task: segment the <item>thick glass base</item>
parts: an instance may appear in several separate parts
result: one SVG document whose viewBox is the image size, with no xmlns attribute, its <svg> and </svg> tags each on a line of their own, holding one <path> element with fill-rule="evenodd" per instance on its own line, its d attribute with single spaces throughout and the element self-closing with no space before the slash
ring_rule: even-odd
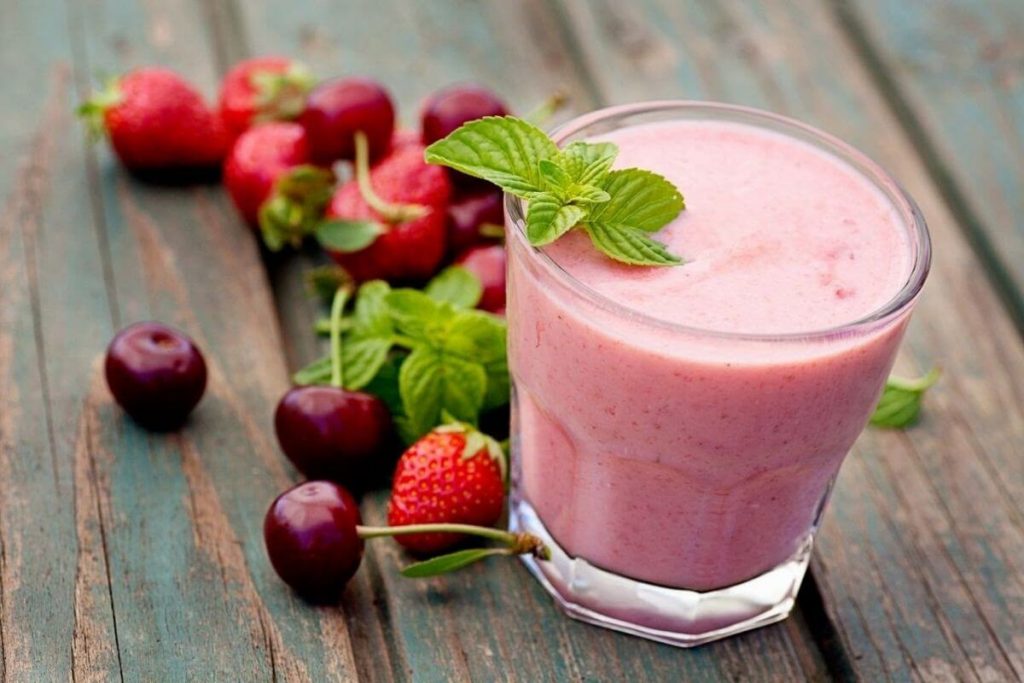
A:
<svg viewBox="0 0 1024 683">
<path fill-rule="evenodd" d="M 532 507 L 521 498 L 513 502 L 509 523 L 512 530 L 529 532 L 542 538 L 552 552 L 551 561 L 540 561 L 525 555 L 522 559 L 532 573 L 568 615 L 582 621 L 680 647 L 692 647 L 776 622 L 786 618 L 792 608 L 811 555 L 812 539 L 810 534 L 790 559 L 763 574 L 742 583 L 711 591 L 701 592 L 672 588 L 646 583 L 600 569 L 583 559 L 570 556 L 552 538 Z"/>
</svg>

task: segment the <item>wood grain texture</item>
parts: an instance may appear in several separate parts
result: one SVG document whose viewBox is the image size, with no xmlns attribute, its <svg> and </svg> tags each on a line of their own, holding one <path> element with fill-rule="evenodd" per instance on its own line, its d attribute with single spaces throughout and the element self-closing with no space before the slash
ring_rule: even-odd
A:
<svg viewBox="0 0 1024 683">
<path fill-rule="evenodd" d="M 409 560 L 391 542 L 377 543 L 369 551 L 369 562 L 346 595 L 345 608 L 352 622 L 360 624 L 354 651 L 360 672 L 370 679 L 393 674 L 422 681 L 465 680 L 787 680 L 824 677 L 825 666 L 802 619 L 685 653 L 674 649 L 573 622 L 557 612 L 550 599 L 518 564 L 496 561 L 449 577 L 419 582 L 401 579 L 395 569 Z M 403 124 L 416 126 L 419 102 L 434 89 L 461 80 L 476 80 L 497 89 L 519 111 L 528 110 L 558 88 L 569 93 L 576 112 L 593 108 L 592 85 L 565 38 L 570 29 L 548 3 L 476 3 L 454 2 L 409 3 L 394 0 L 294 6 L 285 2 L 248 2 L 240 7 L 243 25 L 220 27 L 225 42 L 237 42 L 233 56 L 281 52 L 303 58 L 321 76 L 355 74 L 379 77 L 395 94 Z M 300 272 L 311 260 L 302 256 L 272 262 L 273 279 L 293 368 L 303 364 L 322 351 L 309 331 L 317 312 L 300 289 Z M 385 521 L 385 496 L 381 493 L 364 502 L 364 517 L 375 523 Z M 380 623 L 370 627 L 353 617 L 368 612 L 372 600 Z M 391 670 L 381 667 L 380 640 L 390 642 Z"/>
<path fill-rule="evenodd" d="M 1019 329 L 1024 332 L 1024 196 L 1020 189 L 1024 168 L 1024 4 L 1016 0 L 941 0 L 924 4 L 885 0 L 858 0 L 833 3 L 841 22 L 849 28 L 855 47 L 860 51 L 894 112 L 926 163 L 951 210 L 985 259 L 987 270 L 1014 311 Z"/>
<path fill-rule="evenodd" d="M 39 2 L 30 6 L 5 3 L 0 20 L 0 63 L 13 75 L 0 102 L 0 146 L 5 152 L 0 170 L 0 483 L 0 655 L 5 680 L 32 681 L 67 675 L 73 668 L 93 675 L 86 678 L 117 678 L 118 666 L 113 609 L 109 595 L 102 526 L 87 472 L 80 420 L 82 394 L 69 390 L 71 385 L 88 388 L 93 350 L 87 346 L 106 332 L 90 324 L 90 313 L 109 320 L 102 275 L 100 255 L 88 216 L 89 195 L 81 180 L 82 140 L 70 121 L 73 85 L 67 41 L 47 39 L 51 35 L 67 36 L 66 19 L 61 2 Z M 78 220 L 84 243 L 77 246 L 64 240 L 64 224 Z M 81 314 L 56 327 L 53 318 L 76 307 Z M 62 302 L 52 301 L 53 288 L 73 284 Z M 63 353 L 62 362 L 50 357 Z"/>
<path fill-rule="evenodd" d="M 355 674 L 345 621 L 337 610 L 310 610 L 283 588 L 265 560 L 261 535 L 262 514 L 273 497 L 294 479 L 277 454 L 269 426 L 273 405 L 287 381 L 275 311 L 256 245 L 247 230 L 238 224 L 219 187 L 155 187 L 127 177 L 104 148 L 89 149 L 71 111 L 95 72 L 117 73 L 140 63 L 169 62 L 210 90 L 215 72 L 198 8 L 186 3 L 93 2 L 4 3 L 2 62 L 17 79 L 0 103 L 3 149 L 15 162 L 0 169 L 3 208 L 0 217 L 0 386 L 0 636 L 4 677 L 13 680 L 351 680 Z M 98 370 L 104 347 L 118 325 L 142 318 L 158 318 L 187 330 L 204 347 L 212 375 L 207 395 L 186 429 L 177 435 L 150 435 L 132 425 L 112 403 Z"/>
<path fill-rule="evenodd" d="M 882 0 L 860 0 L 853 13 L 808 0 L 793 3 L 583 0 L 506 2 L 363 0 L 250 1 L 39 0 L 0 3 L 0 63 L 8 77 L 0 104 L 0 410 L 0 676 L 5 680 L 526 680 L 1012 680 L 1024 677 L 1024 349 L 982 270 L 998 261 L 1012 280 L 1019 250 L 1019 181 L 1019 9 L 1008 0 L 982 6 L 942 0 L 934 19 Z M 309 326 L 317 311 L 301 291 L 301 271 L 317 258 L 310 252 L 266 261 L 217 186 L 155 187 L 121 172 L 105 147 L 89 148 L 69 112 L 95 76 L 154 61 L 177 68 L 212 95 L 216 75 L 241 56 L 268 51 L 300 55 L 321 74 L 368 74 L 391 86 L 410 126 L 422 96 L 452 81 L 472 79 L 494 86 L 523 112 L 558 87 L 571 94 L 576 112 L 613 102 L 677 96 L 729 99 L 794 114 L 854 142 L 892 169 L 920 201 L 934 231 L 936 264 L 899 363 L 909 373 L 941 362 L 947 375 L 929 397 L 923 424 L 904 434 L 868 431 L 843 469 L 798 612 L 785 623 L 686 653 L 564 619 L 519 564 L 496 561 L 450 577 L 417 582 L 401 579 L 395 570 L 408 559 L 391 542 L 376 542 L 339 608 L 312 608 L 295 599 L 275 577 L 263 553 L 260 526 L 266 505 L 296 478 L 274 443 L 269 416 L 292 368 L 319 352 Z M 141 318 L 158 318 L 187 330 L 205 349 L 212 374 L 208 395 L 181 435 L 154 436 L 137 429 L 114 406 L 99 374 L 99 358 L 114 329 Z M 384 520 L 384 496 L 378 493 L 362 506 L 370 523 Z M 979 122 L 1002 135 L 943 136 Z M 972 104 L 942 90 L 944 77 L 975 95 Z M 903 110 L 886 100 L 893 92 L 906 99 Z"/>
<path fill-rule="evenodd" d="M 919 371 L 939 362 L 946 370 L 945 380 L 931 394 L 923 423 L 904 434 L 867 430 L 843 470 L 815 553 L 814 574 L 828 612 L 857 675 L 866 680 L 1010 680 L 1021 676 L 1024 539 L 1021 504 L 1024 482 L 1020 445 L 1024 440 L 1024 350 L 998 298 L 978 275 L 983 271 L 943 198 L 831 13 L 814 1 L 765 6 L 756 2 L 709 3 L 664 1 L 624 5 L 608 2 L 567 2 L 567 10 L 578 31 L 585 62 L 593 64 L 602 99 L 612 102 L 664 97 L 725 99 L 788 113 L 821 126 L 858 145 L 893 171 L 923 206 L 936 244 L 933 272 L 911 328 L 900 364 L 904 371 Z"/>
</svg>

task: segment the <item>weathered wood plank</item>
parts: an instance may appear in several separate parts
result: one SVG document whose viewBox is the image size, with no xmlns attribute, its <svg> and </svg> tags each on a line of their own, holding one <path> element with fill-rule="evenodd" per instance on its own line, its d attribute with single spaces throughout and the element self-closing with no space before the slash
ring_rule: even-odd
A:
<svg viewBox="0 0 1024 683">
<path fill-rule="evenodd" d="M 786 680 L 823 678 L 825 667 L 801 619 L 687 653 L 569 621 L 557 612 L 549 598 L 518 564 L 496 562 L 437 580 L 413 582 L 398 578 L 395 569 L 408 559 L 391 543 L 376 543 L 370 553 L 370 562 L 346 595 L 345 609 L 351 616 L 368 611 L 367 601 L 379 602 L 381 625 L 367 628 L 366 636 L 393 642 L 394 669 L 418 680 Z M 366 74 L 378 77 L 394 91 L 404 123 L 415 126 L 418 102 L 435 88 L 460 80 L 477 80 L 495 88 L 520 110 L 527 110 L 558 87 L 568 91 L 578 112 L 594 107 L 588 74 L 578 71 L 576 57 L 565 42 L 568 28 L 546 3 L 383 2 L 379 1 L 296 6 L 276 0 L 240 4 L 245 29 L 225 25 L 221 31 L 238 43 L 235 55 L 279 52 L 300 56 L 322 75 Z M 319 352 L 309 328 L 315 313 L 297 283 L 309 260 L 298 257 L 276 263 L 274 281 L 292 365 L 301 365 Z M 379 653 L 367 644 L 368 656 L 358 644 L 355 649 L 361 674 L 379 675 Z M 364 503 L 364 515 L 373 522 L 383 522 L 385 497 L 380 493 Z"/>
<path fill-rule="evenodd" d="M 1024 195 L 1020 190 L 1024 169 L 1024 4 L 1014 0 L 945 0 L 923 4 L 884 0 L 833 3 L 902 125 L 925 160 L 954 215 L 982 255 L 989 271 L 1014 309 L 1019 329 L 1024 330 L 1024 222 Z"/>
<path fill-rule="evenodd" d="M 923 369 L 937 362 L 946 368 L 946 379 L 933 391 L 923 423 L 905 434 L 867 431 L 845 466 L 821 535 L 813 569 L 828 612 L 858 676 L 870 681 L 892 678 L 995 680 L 1021 677 L 1024 547 L 1021 496 L 1024 491 L 1024 466 L 1019 457 L 1024 434 L 1024 351 L 998 298 L 979 275 L 982 270 L 932 179 L 832 16 L 814 1 L 765 6 L 755 1 L 719 4 L 668 1 L 628 5 L 608 2 L 566 3 L 603 99 L 621 102 L 657 96 L 723 99 L 775 109 L 815 123 L 860 146 L 894 171 L 920 202 L 930 222 L 936 247 L 933 274 L 911 329 L 900 365 L 905 369 Z"/>
<path fill-rule="evenodd" d="M 184 3 L 5 3 L 0 12 L 0 57 L 16 79 L 0 105 L 0 145 L 14 162 L 0 169 L 0 292 L 0 477 L 0 643 L 4 675 L 12 680 L 274 680 L 350 680 L 356 675 L 345 624 L 338 610 L 309 610 L 280 585 L 264 557 L 260 524 L 268 502 L 294 478 L 274 449 L 269 423 L 274 401 L 287 384 L 278 326 L 258 250 L 216 187 L 165 188 L 144 185 L 122 173 L 104 147 L 86 152 L 83 132 L 70 113 L 94 72 L 116 73 L 143 62 L 170 62 L 209 89 L 214 75 L 197 7 Z M 133 425 L 114 407 L 98 371 L 102 351 L 117 325 L 151 316 L 187 329 L 205 350 L 212 374 L 208 395 L 186 429 L 179 435 L 150 436 Z"/>
<path fill-rule="evenodd" d="M 81 180 L 82 140 L 70 117 L 73 93 L 65 11 L 62 2 L 45 1 L 37 3 L 5 3 L 0 12 L 0 64 L 8 74 L 0 104 L 0 144 L 5 161 L 0 167 L 0 428 L 0 660 L 5 681 L 56 680 L 77 669 L 82 680 L 117 679 L 119 670 L 101 521 L 90 466 L 86 421 L 81 420 L 81 395 L 69 390 L 71 386 L 88 387 L 94 344 L 101 343 L 106 329 L 90 324 L 90 314 L 109 319 L 100 256 L 89 219 L 89 195 Z M 51 287 L 72 282 L 74 287 L 52 312 Z M 76 221 L 84 243 L 66 240 L 62 232 L 66 223 Z M 82 313 L 53 326 L 44 319 L 75 307 Z M 49 360 L 56 352 L 64 357 L 60 365 Z"/>
</svg>

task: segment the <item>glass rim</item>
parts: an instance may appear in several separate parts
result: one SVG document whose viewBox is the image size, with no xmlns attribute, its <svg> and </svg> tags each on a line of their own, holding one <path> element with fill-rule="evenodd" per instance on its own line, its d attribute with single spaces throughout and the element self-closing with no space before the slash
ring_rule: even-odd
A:
<svg viewBox="0 0 1024 683">
<path fill-rule="evenodd" d="M 550 134 L 555 143 L 560 146 L 593 125 L 614 120 L 650 114 L 667 114 L 673 112 L 702 113 L 712 120 L 729 120 L 765 128 L 794 139 L 802 140 L 838 157 L 885 194 L 899 214 L 913 251 L 913 263 L 905 283 L 890 299 L 869 313 L 854 320 L 825 328 L 797 332 L 765 333 L 725 331 L 682 324 L 664 320 L 627 306 L 596 290 L 575 277 L 540 249 L 530 244 L 525 235 L 524 200 L 505 192 L 504 205 L 516 233 L 507 239 L 520 239 L 533 259 L 571 291 L 612 315 L 628 318 L 642 324 L 688 335 L 750 341 L 808 341 L 847 336 L 861 331 L 901 314 L 916 298 L 923 286 L 931 265 L 931 241 L 925 220 L 916 202 L 897 180 L 880 165 L 855 147 L 828 133 L 795 119 L 752 107 L 708 101 L 682 100 L 658 100 L 602 108 L 577 117 L 556 127 Z"/>
</svg>

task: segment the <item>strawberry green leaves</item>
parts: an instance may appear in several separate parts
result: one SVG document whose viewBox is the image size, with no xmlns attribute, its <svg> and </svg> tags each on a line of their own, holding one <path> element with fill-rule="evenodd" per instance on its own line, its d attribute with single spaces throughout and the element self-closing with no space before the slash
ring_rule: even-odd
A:
<svg viewBox="0 0 1024 683">
<path fill-rule="evenodd" d="M 667 179 L 649 171 L 634 168 L 611 171 L 618 149 L 614 144 L 576 141 L 559 150 L 543 131 L 520 119 L 507 117 L 489 117 L 468 123 L 426 149 L 425 158 L 430 163 L 441 164 L 494 183 L 509 193 L 527 200 L 526 233 L 531 244 L 540 247 L 552 242 L 578 226 L 588 234 L 596 247 L 612 259 L 635 265 L 675 265 L 684 262 L 650 235 L 676 218 L 685 207 L 682 195 Z"/>
<path fill-rule="evenodd" d="M 450 267 L 433 279 L 424 290 L 392 289 L 383 281 L 370 281 L 360 286 L 353 312 L 342 321 L 344 343 L 342 347 L 345 385 L 347 389 L 364 389 L 383 397 L 393 412 L 401 437 L 410 443 L 449 417 L 475 425 L 481 412 L 505 405 L 509 400 L 509 381 L 506 354 L 506 325 L 502 318 L 470 308 L 480 299 L 481 283 L 464 268 Z M 293 378 L 297 384 L 321 384 L 330 381 L 331 363 L 323 358 L 300 370 Z M 321 333 L 325 327 L 322 320 L 316 327 Z"/>
<path fill-rule="evenodd" d="M 917 420 L 921 407 L 924 393 L 939 380 L 940 373 L 939 368 L 934 368 L 921 378 L 911 379 L 894 376 L 888 378 L 882 395 L 870 420 L 872 425 L 889 428 L 901 429 L 911 425 Z"/>
<path fill-rule="evenodd" d="M 305 236 L 315 231 L 333 191 L 335 176 L 331 171 L 310 165 L 302 165 L 294 168 L 276 180 L 270 195 L 260 206 L 258 220 L 264 242 L 271 251 L 280 251 L 286 244 L 298 248 Z"/>
<path fill-rule="evenodd" d="M 362 221 L 339 219 L 329 219 L 319 223 L 315 228 L 315 232 L 318 242 L 327 249 L 343 253 L 352 253 L 363 250 L 372 244 L 386 229 L 380 222 L 368 220 Z"/>
</svg>

